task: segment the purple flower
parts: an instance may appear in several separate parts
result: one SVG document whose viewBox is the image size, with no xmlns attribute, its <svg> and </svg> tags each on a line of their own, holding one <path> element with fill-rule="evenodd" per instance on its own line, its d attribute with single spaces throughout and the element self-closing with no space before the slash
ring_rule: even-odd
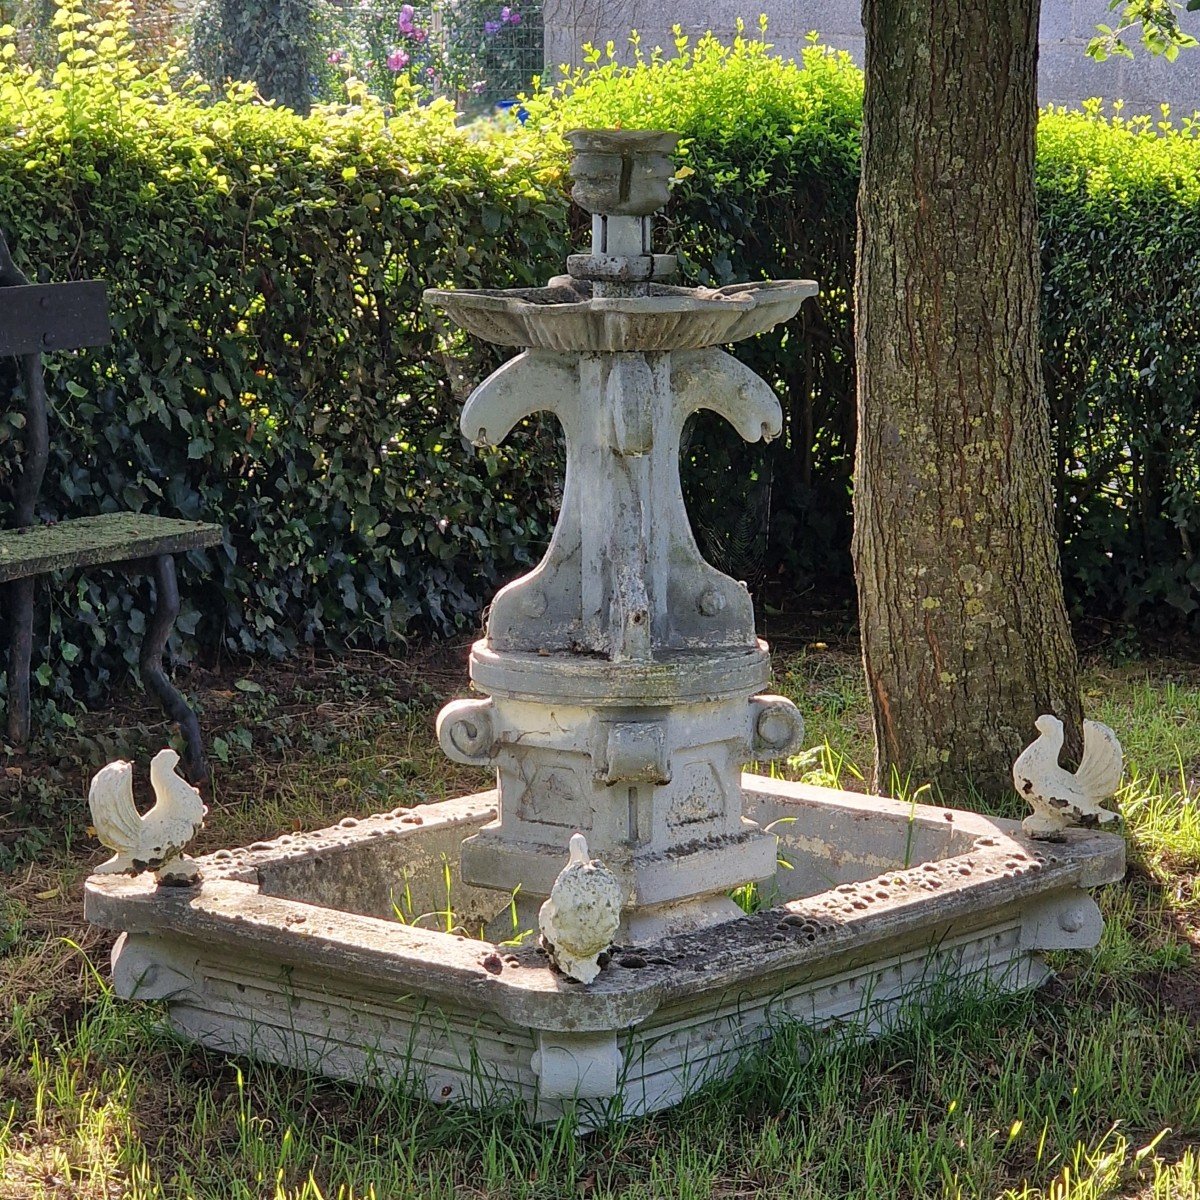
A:
<svg viewBox="0 0 1200 1200">
<path fill-rule="evenodd" d="M 403 50 L 395 49 L 387 56 L 386 63 L 388 70 L 395 72 L 399 72 L 408 66 L 410 59 L 408 54 Z"/>
<path fill-rule="evenodd" d="M 500 16 L 502 23 L 509 23 L 516 25 L 521 24 L 521 18 L 520 14 L 510 7 L 506 6 L 501 9 Z"/>
<path fill-rule="evenodd" d="M 413 34 L 414 29 L 414 19 L 415 11 L 413 6 L 409 4 L 404 4 L 401 8 L 398 20 L 398 33 L 405 35 Z"/>
<path fill-rule="evenodd" d="M 426 30 L 419 27 L 415 27 L 409 36 L 411 41 L 418 45 L 422 44 L 428 39 L 428 34 Z"/>
<path fill-rule="evenodd" d="M 489 20 L 485 22 L 483 27 L 485 34 L 489 37 L 495 36 L 501 30 L 501 22 Z"/>
</svg>

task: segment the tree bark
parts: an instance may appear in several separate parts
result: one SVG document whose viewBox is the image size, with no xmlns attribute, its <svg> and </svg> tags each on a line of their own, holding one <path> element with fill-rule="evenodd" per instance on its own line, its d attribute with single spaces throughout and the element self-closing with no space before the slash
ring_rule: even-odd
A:
<svg viewBox="0 0 1200 1200">
<path fill-rule="evenodd" d="M 929 782 L 950 793 L 969 779 L 986 790 L 1010 788 L 1012 759 L 1036 735 L 1031 722 L 1043 711 L 1063 717 L 1077 747 L 1080 707 L 1075 651 L 1066 614 L 1054 526 L 1049 415 L 1041 374 L 1038 331 L 1040 275 L 1034 189 L 1038 0 L 864 0 L 866 83 L 856 291 L 859 437 L 855 489 L 855 557 L 863 648 L 876 731 L 876 786 Z"/>
</svg>

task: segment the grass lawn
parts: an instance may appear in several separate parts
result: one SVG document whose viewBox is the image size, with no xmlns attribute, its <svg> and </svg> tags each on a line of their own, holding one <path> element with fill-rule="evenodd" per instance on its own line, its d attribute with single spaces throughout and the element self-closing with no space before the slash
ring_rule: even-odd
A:
<svg viewBox="0 0 1200 1200">
<path fill-rule="evenodd" d="M 123 736 L 152 749 L 163 737 L 149 708 L 104 713 L 59 760 L 38 754 L 0 779 L 0 797 L 48 814 L 57 841 L 0 879 L 0 1199 L 44 1197 L 324 1197 L 810 1197 L 1021 1196 L 1076 1200 L 1108 1196 L 1200 1197 L 1200 668 L 1171 660 L 1089 665 L 1084 679 L 1088 713 L 1116 727 L 1127 751 L 1127 783 L 1121 799 L 1131 851 L 1127 880 L 1099 896 L 1108 926 L 1096 952 L 1053 955 L 1058 978 L 1034 996 L 961 999 L 870 1045 L 785 1030 L 735 1076 L 676 1110 L 578 1138 L 569 1126 L 533 1127 L 515 1111 L 472 1114 L 207 1053 L 178 1041 L 164 1028 L 159 1006 L 115 1001 L 107 985 L 108 936 L 81 923 L 81 880 L 103 853 L 85 834 L 85 793 L 87 770 L 119 747 L 98 732 L 123 720 Z M 223 755 L 202 851 L 486 786 L 485 776 L 444 760 L 431 731 L 438 701 L 464 687 L 465 650 L 397 662 L 360 654 L 341 663 L 192 680 Z M 850 651 L 798 643 L 777 656 L 778 685 L 801 704 L 815 750 L 790 765 L 789 774 L 858 788 L 870 759 L 869 719 L 857 661 Z M 9 845 L 38 835 L 34 820 L 0 829 Z"/>
</svg>

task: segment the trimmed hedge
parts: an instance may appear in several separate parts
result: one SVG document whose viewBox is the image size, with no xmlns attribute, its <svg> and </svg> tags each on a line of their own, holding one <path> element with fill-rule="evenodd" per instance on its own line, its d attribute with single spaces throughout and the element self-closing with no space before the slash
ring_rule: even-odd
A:
<svg viewBox="0 0 1200 1200">
<path fill-rule="evenodd" d="M 1200 147 L 1194 123 L 1104 120 L 1094 104 L 1085 112 L 1054 111 L 1043 116 L 1039 129 L 1038 180 L 1043 248 L 1042 356 L 1059 452 L 1057 488 L 1068 591 L 1078 612 L 1200 631 Z"/>
<path fill-rule="evenodd" d="M 436 331 L 419 299 L 428 284 L 529 284 L 553 270 L 565 255 L 565 200 L 530 149 L 506 139 L 464 137 L 447 103 L 412 109 L 394 121 L 368 96 L 343 111 L 319 110 L 306 119 L 235 96 L 212 104 L 199 88 L 173 89 L 164 72 L 139 78 L 120 25 L 75 26 L 74 48 L 50 88 L 14 70 L 0 78 L 0 220 L 24 269 L 58 279 L 94 276 L 108 281 L 115 340 L 107 350 L 49 358 L 54 424 L 42 513 L 48 518 L 124 509 L 217 520 L 228 532 L 222 550 L 192 553 L 181 566 L 185 647 L 280 654 L 301 643 L 359 639 L 395 643 L 419 623 L 446 629 L 477 615 L 479 600 L 545 543 L 548 517 L 529 440 L 480 456 L 456 432 L 465 370 L 482 371 Z M 59 582 L 48 625 L 39 628 L 41 681 L 97 689 L 134 657 L 147 610 L 145 590 L 107 586 L 97 571 Z M 20 450 L 19 400 L 0 405 L 0 519 Z"/>
<path fill-rule="evenodd" d="M 862 77 L 846 56 L 809 46 L 800 65 L 778 62 L 758 40 L 723 47 L 710 38 L 671 61 L 652 56 L 631 69 L 600 63 L 529 100 L 525 129 L 480 124 L 458 129 L 449 105 L 384 107 L 364 94 L 304 118 L 233 95 L 214 101 L 199 87 L 135 69 L 120 21 L 89 25 L 74 3 L 59 13 L 66 57 L 50 85 L 11 66 L 0 77 L 0 218 L 22 266 L 56 279 L 97 276 L 109 281 L 116 337 L 111 349 L 50 359 L 55 444 L 42 507 L 47 518 L 130 508 L 221 521 L 227 543 L 181 565 L 185 609 L 177 651 L 285 653 L 302 642 L 400 642 L 414 628 L 450 629 L 471 622 L 497 583 L 540 555 L 548 533 L 559 463 L 555 432 L 533 421 L 510 446 L 482 454 L 462 443 L 455 421 L 467 388 L 498 360 L 441 328 L 418 302 L 424 286 L 527 285 L 557 273 L 582 224 L 569 231 L 561 129 L 583 125 L 668 126 L 683 132 L 680 173 L 661 240 L 679 252 L 686 278 L 703 283 L 792 275 L 822 280 L 822 298 L 791 325 L 737 349 L 784 398 L 787 436 L 766 449 L 744 446 L 715 420 L 692 431 L 686 474 L 689 501 L 708 553 L 729 570 L 823 597 L 851 594 L 849 492 L 854 440 L 851 294 Z M 1189 128 L 1167 134 L 1089 114 L 1048 113 L 1042 120 L 1039 171 L 1045 258 L 1044 358 L 1060 450 L 1059 492 L 1069 585 L 1078 611 L 1143 620 L 1171 611 L 1194 627 L 1200 593 L 1196 376 L 1200 150 Z M 58 698 L 98 693 L 131 659 L 146 616 L 145 593 L 92 572 L 60 581 L 40 630 L 39 676 Z M 19 398 L 0 389 L 0 521 L 20 447 Z M 770 503 L 770 542 L 755 537 Z"/>
<path fill-rule="evenodd" d="M 735 351 L 774 383 L 785 404 L 787 436 L 764 452 L 735 449 L 733 435 L 711 428 L 693 449 L 691 506 L 703 533 L 707 515 L 728 509 L 733 482 L 721 470 L 732 455 L 738 481 L 752 479 L 743 501 L 725 521 L 724 543 L 745 543 L 740 514 L 754 512 L 755 489 L 773 478 L 770 539 L 761 573 L 821 599 L 852 592 L 849 543 L 855 412 L 851 292 L 861 112 L 861 74 L 845 56 L 814 45 L 803 51 L 802 66 L 772 60 L 763 42 L 741 39 L 730 49 L 709 38 L 674 60 L 653 56 L 628 69 L 595 60 L 531 108 L 547 128 L 604 125 L 679 129 L 688 178 L 677 187 L 669 212 L 670 233 L 692 280 L 704 282 L 765 277 L 810 276 L 822 282 L 820 303 L 791 325 Z M 1043 360 L 1059 464 L 1056 486 L 1067 589 L 1075 614 L 1200 633 L 1200 155 L 1200 125 L 1120 118 L 1105 119 L 1097 101 L 1082 112 L 1046 111 L 1040 119 L 1037 173 L 1044 275 L 1042 321 Z"/>
</svg>

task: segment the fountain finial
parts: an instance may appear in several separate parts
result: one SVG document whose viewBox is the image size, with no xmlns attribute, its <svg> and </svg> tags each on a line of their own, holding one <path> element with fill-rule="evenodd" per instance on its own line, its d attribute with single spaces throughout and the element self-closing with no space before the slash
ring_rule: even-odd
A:
<svg viewBox="0 0 1200 1200">
<path fill-rule="evenodd" d="M 575 151 L 570 170 L 574 183 L 571 194 L 576 203 L 592 215 L 592 247 L 589 255 L 573 255 L 568 258 L 568 271 L 573 278 L 593 282 L 595 295 L 646 295 L 648 282 L 672 278 L 677 267 L 675 256 L 652 254 L 652 215 L 669 200 L 669 182 L 676 172 L 672 156 L 680 135 L 671 132 L 620 130 L 575 130 L 565 136 Z"/>
</svg>

